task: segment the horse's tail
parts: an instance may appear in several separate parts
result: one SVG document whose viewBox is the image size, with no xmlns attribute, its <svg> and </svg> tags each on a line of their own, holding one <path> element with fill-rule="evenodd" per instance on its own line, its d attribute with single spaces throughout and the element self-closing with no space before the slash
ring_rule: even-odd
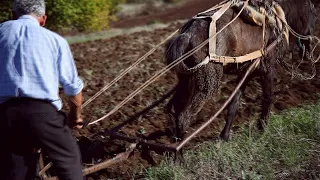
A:
<svg viewBox="0 0 320 180">
<path fill-rule="evenodd" d="M 165 50 L 165 56 L 167 63 L 168 64 L 169 64 L 176 60 L 188 52 L 188 48 L 190 43 L 191 35 L 187 33 L 182 33 L 177 36 L 172 38 L 166 43 Z M 174 67 L 174 71 L 175 71 L 178 73 L 188 74 L 191 72 L 187 70 L 190 68 L 182 61 L 177 65 Z"/>
</svg>

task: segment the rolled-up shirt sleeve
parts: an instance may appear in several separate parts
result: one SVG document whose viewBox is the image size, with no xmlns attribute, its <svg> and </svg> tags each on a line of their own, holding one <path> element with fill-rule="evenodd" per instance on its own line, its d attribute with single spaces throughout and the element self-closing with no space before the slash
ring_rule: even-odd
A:
<svg viewBox="0 0 320 180">
<path fill-rule="evenodd" d="M 65 94 L 69 96 L 73 96 L 76 95 L 83 89 L 84 85 L 83 80 L 79 77 L 71 51 L 69 45 L 66 40 L 65 40 L 60 43 L 58 62 L 59 76 L 59 82 L 63 88 Z"/>
</svg>

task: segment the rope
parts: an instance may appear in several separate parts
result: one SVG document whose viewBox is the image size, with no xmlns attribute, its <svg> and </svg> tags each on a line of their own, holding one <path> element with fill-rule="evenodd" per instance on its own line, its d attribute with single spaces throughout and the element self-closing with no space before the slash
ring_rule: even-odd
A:
<svg viewBox="0 0 320 180">
<path fill-rule="evenodd" d="M 118 81 L 124 76 L 128 73 L 140 63 L 144 60 L 150 55 L 158 48 L 168 40 L 175 35 L 178 31 L 177 29 L 175 32 L 174 32 L 170 35 L 164 40 L 157 45 L 152 49 L 140 58 L 134 63 L 119 75 L 108 84 L 104 87 L 98 92 L 84 103 L 82 104 L 81 108 L 83 108 L 85 107 L 99 96 L 104 92 Z"/>
<path fill-rule="evenodd" d="M 228 0 L 225 0 L 216 5 L 207 10 L 204 11 L 197 14 L 196 16 L 199 15 L 201 15 L 209 12 L 217 9 L 222 7 L 224 4 L 228 2 Z"/>
<path fill-rule="evenodd" d="M 164 40 L 140 58 L 133 64 L 124 71 L 98 92 L 84 103 L 83 103 L 81 107 L 82 109 L 92 102 L 94 100 L 99 96 L 113 85 L 118 81 L 124 76 L 128 73 L 137 65 L 147 58 L 150 55 L 158 48 L 172 37 L 180 30 L 177 30 L 170 35 Z M 223 1 L 209 9 L 208 11 L 214 9 L 218 8 L 222 6 L 222 4 L 224 4 L 229 0 L 225 0 Z M 235 0 L 231 1 L 233 2 Z"/>
<path fill-rule="evenodd" d="M 291 33 L 294 36 L 298 39 L 301 44 L 301 40 L 307 40 L 311 42 L 314 40 L 318 42 L 316 44 L 315 46 L 310 53 L 310 57 L 312 57 L 311 61 L 315 63 L 319 61 L 320 57 L 320 53 L 317 59 L 315 60 L 313 59 L 313 55 L 315 50 L 320 43 L 320 39 L 316 36 L 312 35 L 306 35 L 308 36 L 302 35 L 293 30 L 288 24 L 288 23 L 281 18 L 279 17 L 277 13 L 274 14 L 281 20 Z"/>
<path fill-rule="evenodd" d="M 310 53 L 311 61 L 315 63 L 317 63 L 318 62 L 320 58 L 320 53 L 319 55 L 315 60 L 314 56 L 314 53 L 316 49 L 320 43 L 320 39 L 316 36 L 312 36 L 311 40 L 309 41 L 313 42 L 311 41 L 315 39 L 316 43 L 314 47 L 311 51 Z"/>
<path fill-rule="evenodd" d="M 298 40 L 299 45 L 303 50 L 303 54 L 301 59 L 297 67 L 296 68 L 292 68 L 292 72 L 291 73 L 293 78 L 295 77 L 300 79 L 303 80 L 308 80 L 313 79 L 316 75 L 316 70 L 315 63 L 317 63 L 318 62 L 320 58 L 320 53 L 316 59 L 314 56 L 314 54 L 316 49 L 320 43 L 320 39 L 317 36 L 309 35 L 308 36 L 302 35 L 296 32 L 286 23 L 285 23 L 292 35 L 296 37 Z M 312 75 L 311 75 L 308 77 L 298 72 L 298 69 L 304 60 L 305 54 L 308 60 L 309 59 L 311 62 Z M 301 40 L 306 40 L 310 41 L 310 45 L 313 41 L 317 41 L 315 45 L 310 52 L 306 52 L 305 45 L 302 45 Z"/>
<path fill-rule="evenodd" d="M 188 52 L 165 67 L 160 71 L 143 84 L 128 96 L 120 103 L 116 106 L 108 113 L 104 116 L 95 121 L 89 123 L 88 125 L 91 125 L 99 122 L 103 120 L 111 115 L 119 109 L 125 104 L 149 85 L 161 76 L 170 70 L 179 63 L 181 62 L 192 55 L 203 47 L 208 43 L 210 39 L 214 38 L 219 34 L 227 27 L 235 21 L 240 15 L 244 9 L 247 5 L 249 1 L 250 0 L 246 0 L 245 4 L 236 16 L 226 25 L 218 32 L 212 36 L 211 36 L 206 40 L 199 45 Z"/>
<path fill-rule="evenodd" d="M 176 147 L 177 151 L 181 150 L 181 148 L 195 136 L 198 134 L 216 119 L 218 116 L 227 106 L 232 100 L 233 98 L 241 87 L 244 82 L 252 71 L 258 66 L 260 62 L 260 58 L 258 59 L 256 59 L 250 66 L 246 72 L 244 76 L 239 83 L 235 89 L 229 97 L 215 115 L 211 117 L 208 121 L 201 125 L 202 126 L 186 138 Z"/>
<path fill-rule="evenodd" d="M 316 49 L 320 43 L 320 39 L 316 36 L 312 35 L 302 35 L 293 30 L 288 24 L 288 23 L 281 18 L 279 16 L 277 13 L 274 13 L 283 23 L 288 29 L 292 35 L 298 39 L 298 46 L 303 49 L 303 53 L 302 58 L 299 63 L 297 67 L 294 69 L 292 66 L 292 72 L 291 70 L 292 77 L 297 77 L 303 80 L 309 80 L 314 78 L 316 74 L 316 70 L 315 63 L 317 63 L 320 59 L 320 53 L 316 59 L 315 60 L 314 54 Z M 312 75 L 309 77 L 307 77 L 300 73 L 298 71 L 299 66 L 301 65 L 304 60 L 303 58 L 304 58 L 307 53 L 307 58 L 311 61 L 312 71 Z M 305 47 L 301 42 L 301 40 L 305 40 L 310 41 L 310 45 L 313 41 L 316 41 L 316 43 L 312 50 L 310 52 L 306 52 Z M 288 66 L 287 63 L 286 66 Z"/>
</svg>

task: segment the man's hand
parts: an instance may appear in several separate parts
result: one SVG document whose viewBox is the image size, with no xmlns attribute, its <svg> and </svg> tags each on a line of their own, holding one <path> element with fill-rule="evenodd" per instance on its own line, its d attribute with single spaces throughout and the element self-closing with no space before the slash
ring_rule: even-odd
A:
<svg viewBox="0 0 320 180">
<path fill-rule="evenodd" d="M 68 116 L 68 124 L 70 128 L 75 128 L 79 129 L 83 127 L 83 120 L 81 114 L 81 107 L 83 98 L 82 96 L 82 92 L 81 92 L 74 96 L 69 96 L 69 106 L 70 110 Z"/>
<path fill-rule="evenodd" d="M 75 116 L 71 113 L 69 113 L 68 116 L 68 124 L 70 128 L 82 129 L 80 128 L 82 128 L 84 123 L 83 124 L 83 119 L 81 117 L 77 118 L 72 117 Z"/>
</svg>

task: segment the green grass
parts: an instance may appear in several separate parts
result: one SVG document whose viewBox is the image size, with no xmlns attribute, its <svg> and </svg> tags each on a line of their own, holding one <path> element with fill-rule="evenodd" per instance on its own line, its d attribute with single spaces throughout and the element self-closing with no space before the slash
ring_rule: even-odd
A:
<svg viewBox="0 0 320 180">
<path fill-rule="evenodd" d="M 167 180 L 175 179 L 179 180 L 198 179 L 274 179 L 320 179 L 320 147 L 319 145 L 320 103 L 313 105 L 309 105 L 299 108 L 292 109 L 282 113 L 281 115 L 272 115 L 266 129 L 265 133 L 258 133 L 252 125 L 243 127 L 239 133 L 233 134 L 232 139 L 228 142 L 205 142 L 196 148 L 186 152 L 185 157 L 186 162 L 183 166 L 175 164 L 172 159 L 168 158 L 158 166 L 147 169 L 145 173 L 145 178 L 152 180 Z"/>
</svg>

